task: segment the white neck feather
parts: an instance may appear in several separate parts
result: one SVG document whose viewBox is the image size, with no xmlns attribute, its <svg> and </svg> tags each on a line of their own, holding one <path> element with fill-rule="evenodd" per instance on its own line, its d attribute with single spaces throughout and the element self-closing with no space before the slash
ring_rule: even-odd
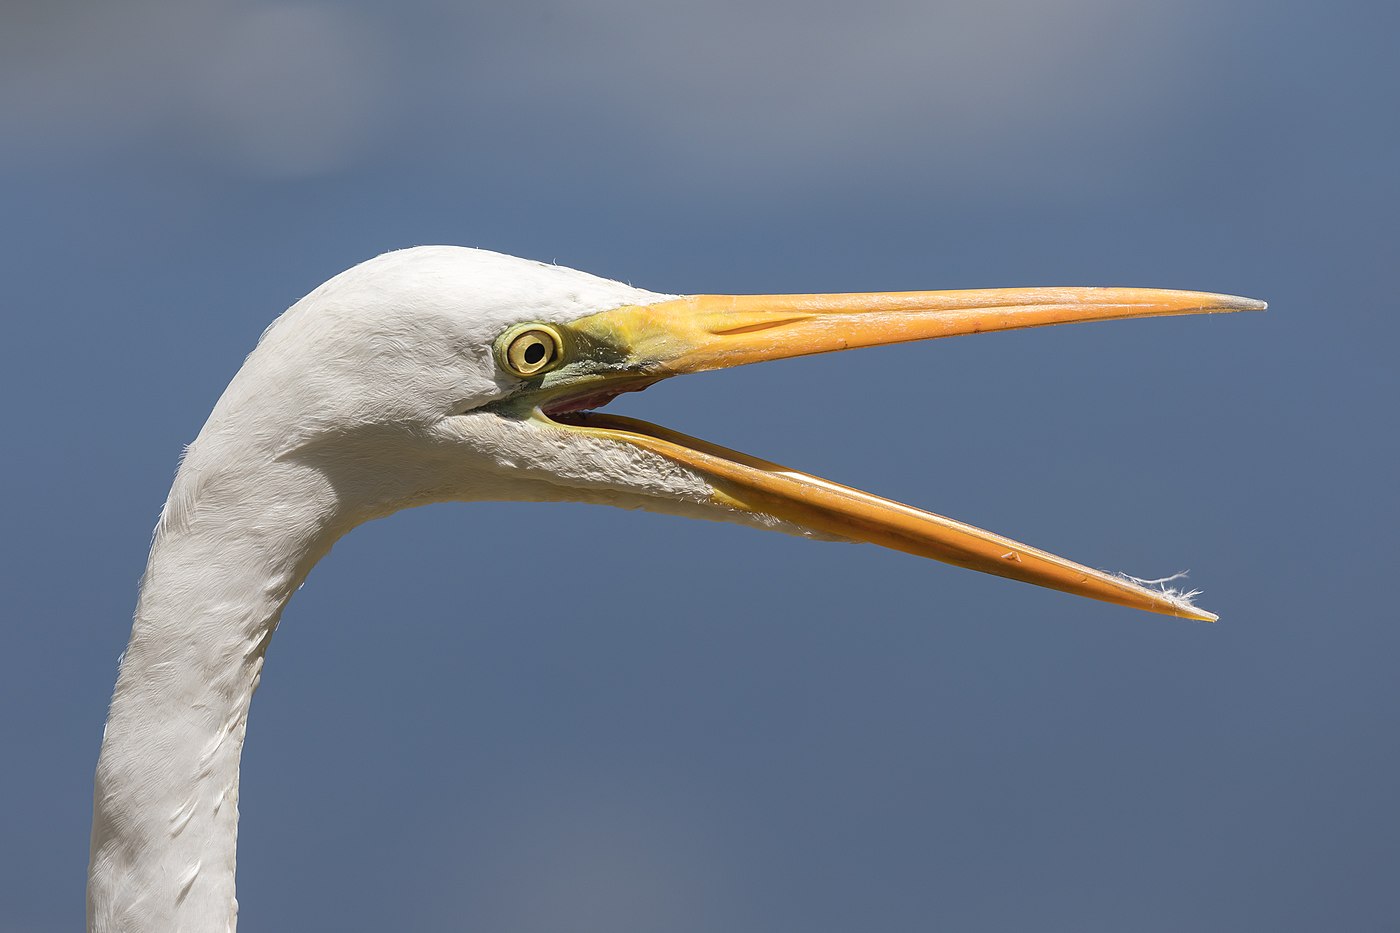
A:
<svg viewBox="0 0 1400 933">
<path fill-rule="evenodd" d="M 291 462 L 266 459 L 250 470 L 246 454 L 238 468 L 206 472 L 188 461 L 181 470 L 158 529 L 144 577 L 130 641 L 120 667 L 97 769 L 88 894 L 89 933 L 179 930 L 185 933 L 231 933 L 237 924 L 234 886 L 239 764 L 250 700 L 259 680 L 265 649 L 287 601 L 317 560 L 352 523 L 340 514 L 334 490 L 320 472 Z"/>
</svg>

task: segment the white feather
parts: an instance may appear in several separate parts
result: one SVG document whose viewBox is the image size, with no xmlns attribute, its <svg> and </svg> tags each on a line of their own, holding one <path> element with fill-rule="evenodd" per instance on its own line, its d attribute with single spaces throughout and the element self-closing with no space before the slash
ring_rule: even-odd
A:
<svg viewBox="0 0 1400 933">
<path fill-rule="evenodd" d="M 359 523 L 410 506 L 441 500 L 578 500 L 699 514 L 713 512 L 707 483 L 676 464 L 647 452 L 580 437 L 563 448 L 559 434 L 477 410 L 511 392 L 516 382 L 495 367 L 491 344 L 506 327 L 522 321 L 564 322 L 624 304 L 646 304 L 670 297 L 556 266 L 471 249 L 426 247 L 386 254 L 338 275 L 297 303 L 268 328 L 186 452 L 157 526 L 128 645 L 121 664 L 97 769 L 89 882 L 90 931 L 233 931 L 236 921 L 234 883 L 239 761 L 251 699 L 270 637 L 289 598 L 333 542 Z"/>
</svg>

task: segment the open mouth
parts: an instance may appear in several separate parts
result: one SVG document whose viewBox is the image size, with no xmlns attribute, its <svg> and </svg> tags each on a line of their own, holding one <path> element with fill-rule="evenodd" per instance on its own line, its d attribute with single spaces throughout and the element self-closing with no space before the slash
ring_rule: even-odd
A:
<svg viewBox="0 0 1400 933">
<path fill-rule="evenodd" d="M 962 291 L 775 296 L 696 296 L 610 310 L 559 326 L 561 343 L 573 346 L 580 361 L 607 362 L 582 380 L 561 379 L 540 402 L 537 412 L 560 428 L 651 452 L 679 464 L 708 483 L 714 505 L 773 518 L 835 538 L 878 545 L 951 564 L 1099 600 L 1181 618 L 1212 622 L 1218 617 L 1194 606 L 1189 595 L 1146 580 L 1096 570 L 991 532 L 639 420 L 598 411 L 615 398 L 674 375 L 835 350 L 980 332 L 1096 320 L 1264 309 L 1263 302 L 1211 293 L 1119 288 L 1030 288 Z"/>
</svg>

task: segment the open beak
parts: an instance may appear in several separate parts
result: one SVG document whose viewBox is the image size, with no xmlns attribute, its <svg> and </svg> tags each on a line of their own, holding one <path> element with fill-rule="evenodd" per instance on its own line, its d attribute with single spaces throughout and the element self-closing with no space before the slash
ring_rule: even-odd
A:
<svg viewBox="0 0 1400 933">
<path fill-rule="evenodd" d="M 1265 309 L 1263 301 L 1208 293 L 1130 288 L 1014 288 L 959 291 L 775 296 L 693 296 L 644 305 L 623 307 L 585 317 L 568 326 L 572 339 L 590 356 L 616 361 L 597 389 L 606 398 L 608 382 L 635 387 L 673 375 L 831 351 L 973 333 L 1097 320 Z M 716 505 L 771 516 L 831 536 L 875 544 L 972 569 L 1117 604 L 1188 619 L 1214 621 L 1217 616 L 1194 607 L 1186 597 L 1099 571 L 980 529 L 632 419 L 578 410 L 566 414 L 544 411 L 567 428 L 642 448 L 677 462 L 703 476 L 712 487 Z"/>
</svg>

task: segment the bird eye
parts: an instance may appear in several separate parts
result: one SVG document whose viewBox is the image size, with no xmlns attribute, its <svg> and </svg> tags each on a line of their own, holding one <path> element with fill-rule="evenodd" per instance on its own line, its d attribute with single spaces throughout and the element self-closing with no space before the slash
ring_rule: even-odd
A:
<svg viewBox="0 0 1400 933">
<path fill-rule="evenodd" d="M 524 378 L 540 375 L 558 366 L 562 361 L 563 340 L 558 331 L 548 325 L 530 324 L 511 329 L 501 336 L 497 344 L 498 361 L 503 368 L 514 375 Z"/>
</svg>

